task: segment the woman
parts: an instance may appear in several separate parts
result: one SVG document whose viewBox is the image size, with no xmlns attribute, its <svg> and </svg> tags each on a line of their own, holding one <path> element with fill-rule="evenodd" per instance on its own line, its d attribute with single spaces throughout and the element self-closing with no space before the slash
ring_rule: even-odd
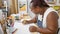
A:
<svg viewBox="0 0 60 34">
<path fill-rule="evenodd" d="M 44 17 L 42 17 L 43 19 L 42 20 L 42 24 L 41 21 L 37 21 L 37 19 L 37 17 L 36 17 L 33 19 L 29 21 L 25 21 L 23 22 L 27 22 L 23 24 L 32 23 L 34 22 L 35 24 L 37 22 L 37 24 L 39 27 L 31 26 L 30 28 L 30 32 L 38 32 L 42 34 L 57 34 L 58 28 L 58 21 L 59 15 L 58 17 L 57 11 L 56 11 L 52 8 L 48 6 L 50 5 L 46 5 L 48 4 L 43 0 L 32 0 L 30 4 L 31 4 L 30 9 L 31 7 L 31 11 L 37 15 L 40 14 Z M 40 25 L 41 26 L 39 26 L 39 25 Z"/>
</svg>

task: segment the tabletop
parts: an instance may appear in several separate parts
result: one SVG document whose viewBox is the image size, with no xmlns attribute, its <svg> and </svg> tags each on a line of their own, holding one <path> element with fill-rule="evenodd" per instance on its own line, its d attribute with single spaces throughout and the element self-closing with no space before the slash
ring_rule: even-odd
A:
<svg viewBox="0 0 60 34">
<path fill-rule="evenodd" d="M 35 24 L 34 23 L 25 25 L 23 24 L 19 21 L 15 21 L 14 28 L 18 30 L 17 31 L 13 33 L 16 34 L 37 34 L 39 32 L 30 32 L 29 29 L 30 26 L 38 26 Z"/>
</svg>

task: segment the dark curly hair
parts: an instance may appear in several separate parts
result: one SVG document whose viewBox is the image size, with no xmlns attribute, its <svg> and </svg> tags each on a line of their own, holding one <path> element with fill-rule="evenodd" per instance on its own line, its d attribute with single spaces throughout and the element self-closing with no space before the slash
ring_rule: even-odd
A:
<svg viewBox="0 0 60 34">
<path fill-rule="evenodd" d="M 36 7 L 36 6 L 43 7 L 49 7 L 49 5 L 43 0 L 33 0 L 30 2 L 34 4 L 31 6 Z"/>
</svg>

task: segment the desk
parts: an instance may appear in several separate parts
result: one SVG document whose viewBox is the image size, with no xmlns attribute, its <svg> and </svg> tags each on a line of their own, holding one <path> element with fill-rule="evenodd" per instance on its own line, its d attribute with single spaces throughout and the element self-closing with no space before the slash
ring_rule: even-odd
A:
<svg viewBox="0 0 60 34">
<path fill-rule="evenodd" d="M 11 29 L 9 31 L 13 32 L 13 31 L 15 31 L 13 34 L 37 34 L 38 32 L 30 32 L 29 29 L 30 26 L 38 26 L 36 24 L 32 23 L 32 24 L 27 24 L 27 25 L 22 24 L 22 20 L 14 20 L 14 27 L 11 27 Z M 23 18 L 24 20 L 27 19 L 30 20 L 30 16 L 29 15 L 23 15 Z M 17 30 L 16 29 L 17 29 Z M 16 30 L 16 31 L 15 31 Z"/>
<path fill-rule="evenodd" d="M 15 21 L 14 26 L 15 29 L 17 29 L 17 31 L 13 33 L 16 34 L 37 34 L 39 32 L 30 32 L 29 29 L 30 26 L 36 26 L 36 24 L 33 24 L 35 23 L 25 25 L 23 24 L 19 21 Z"/>
</svg>

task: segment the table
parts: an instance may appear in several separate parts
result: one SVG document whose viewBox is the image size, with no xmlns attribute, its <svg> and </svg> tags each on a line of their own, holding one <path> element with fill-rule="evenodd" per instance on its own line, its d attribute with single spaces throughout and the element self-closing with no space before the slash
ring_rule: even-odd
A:
<svg viewBox="0 0 60 34">
<path fill-rule="evenodd" d="M 29 29 L 30 26 L 36 26 L 36 24 L 33 24 L 35 23 L 25 25 L 23 24 L 19 21 L 15 21 L 14 28 L 18 30 L 13 34 L 37 34 L 39 32 L 30 32 Z"/>
</svg>

